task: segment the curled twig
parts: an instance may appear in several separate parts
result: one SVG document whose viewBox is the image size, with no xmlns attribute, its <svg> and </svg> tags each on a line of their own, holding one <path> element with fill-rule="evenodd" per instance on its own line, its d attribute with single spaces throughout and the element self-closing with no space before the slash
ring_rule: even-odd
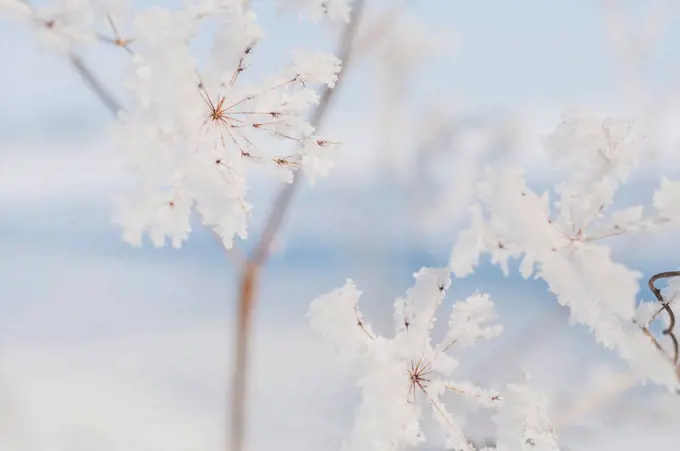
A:
<svg viewBox="0 0 680 451">
<path fill-rule="evenodd" d="M 662 331 L 663 335 L 669 336 L 672 341 L 674 350 L 673 358 L 673 362 L 676 366 L 678 363 L 679 347 L 678 340 L 673 331 L 675 324 L 675 315 L 670 306 L 670 301 L 665 301 L 661 293 L 661 290 L 654 285 L 657 280 L 680 276 L 680 271 L 670 271 L 656 274 L 649 279 L 648 285 L 653 294 L 662 305 L 661 310 L 666 312 L 669 317 L 669 323 L 667 328 Z"/>
</svg>

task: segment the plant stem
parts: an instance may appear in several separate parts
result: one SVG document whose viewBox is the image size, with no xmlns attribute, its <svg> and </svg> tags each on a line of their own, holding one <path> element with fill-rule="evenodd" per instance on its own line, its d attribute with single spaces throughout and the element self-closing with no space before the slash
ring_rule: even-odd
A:
<svg viewBox="0 0 680 451">
<path fill-rule="evenodd" d="M 289 211 L 293 197 L 303 179 L 303 173 L 296 169 L 292 182 L 284 186 L 275 198 L 272 209 L 266 220 L 264 230 L 253 251 L 246 262 L 239 284 L 236 335 L 231 392 L 231 413 L 228 451 L 242 451 L 246 433 L 246 408 L 250 342 L 252 333 L 252 316 L 256 301 L 255 295 L 261 269 L 267 262 L 272 245 Z M 327 111 L 343 82 L 351 59 L 354 42 L 365 4 L 365 0 L 358 0 L 354 5 L 350 22 L 346 26 L 341 36 L 338 56 L 342 61 L 342 67 L 334 89 L 326 87 L 321 96 L 320 101 L 309 122 L 318 130 L 322 124 Z"/>
<path fill-rule="evenodd" d="M 84 82 L 110 112 L 116 117 L 120 111 L 126 111 L 121 102 L 116 99 L 99 79 L 89 68 L 83 60 L 77 54 L 70 54 L 69 59 L 71 64 L 81 77 Z"/>
</svg>

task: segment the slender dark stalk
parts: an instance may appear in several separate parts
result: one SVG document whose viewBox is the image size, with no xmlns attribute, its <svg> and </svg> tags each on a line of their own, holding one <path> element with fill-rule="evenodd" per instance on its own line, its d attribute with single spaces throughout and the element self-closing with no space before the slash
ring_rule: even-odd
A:
<svg viewBox="0 0 680 451">
<path fill-rule="evenodd" d="M 242 449 L 245 436 L 247 383 L 247 367 L 251 341 L 249 336 L 252 329 L 253 304 L 256 299 L 256 289 L 259 278 L 259 271 L 249 261 L 245 266 L 242 273 L 239 287 L 240 301 L 238 305 L 236 333 L 236 346 L 234 359 L 232 391 L 231 398 L 231 426 L 229 434 L 230 450 Z"/>
<path fill-rule="evenodd" d="M 238 298 L 238 306 L 235 347 L 231 391 L 231 413 L 228 451 L 242 451 L 246 433 L 247 400 L 250 338 L 252 334 L 252 316 L 256 301 L 256 289 L 261 269 L 267 261 L 273 243 L 289 211 L 293 197 L 303 179 L 302 171 L 296 170 L 292 182 L 284 186 L 275 198 L 272 209 L 266 220 L 263 232 L 247 261 L 240 279 Z M 314 111 L 310 122 L 316 129 L 320 128 L 327 112 L 346 75 L 352 55 L 353 46 L 365 4 L 365 0 L 359 0 L 354 5 L 351 19 L 342 33 L 338 55 L 343 64 L 334 89 L 324 89 L 317 107 Z"/>
<path fill-rule="evenodd" d="M 660 289 L 655 286 L 655 281 L 662 279 L 676 277 L 680 276 L 680 271 L 670 271 L 656 274 L 649 279 L 648 285 L 650 289 L 662 306 L 662 309 L 669 315 L 669 323 L 667 328 L 662 333 L 670 338 L 673 344 L 674 353 L 673 356 L 673 362 L 676 366 L 678 363 L 679 349 L 679 343 L 673 331 L 675 324 L 675 315 L 668 302 L 663 299 Z"/>
<path fill-rule="evenodd" d="M 81 77 L 90 90 L 95 94 L 105 107 L 116 117 L 120 111 L 126 111 L 121 102 L 117 100 L 101 81 L 79 56 L 75 54 L 70 54 L 69 59 L 71 64 Z"/>
<path fill-rule="evenodd" d="M 353 45 L 364 6 L 364 1 L 360 0 L 354 7 L 351 20 L 348 24 L 341 38 L 340 50 L 338 56 L 342 62 L 342 68 L 334 88 L 325 88 L 322 94 L 318 105 L 315 109 L 310 121 L 311 125 L 317 130 L 322 126 L 327 112 L 336 94 L 344 83 L 346 71 L 352 57 Z M 293 182 L 285 185 L 274 200 L 272 211 L 266 221 L 263 233 L 251 257 L 251 261 L 257 265 L 266 262 L 271 245 L 285 218 L 294 194 L 305 176 L 300 170 L 295 170 Z"/>
</svg>

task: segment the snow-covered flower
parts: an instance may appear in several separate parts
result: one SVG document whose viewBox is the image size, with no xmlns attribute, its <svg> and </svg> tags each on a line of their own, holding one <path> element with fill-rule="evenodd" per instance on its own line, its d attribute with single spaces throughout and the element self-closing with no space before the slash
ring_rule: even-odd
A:
<svg viewBox="0 0 680 451">
<path fill-rule="evenodd" d="M 557 199 L 553 210 L 547 193 L 537 194 L 528 187 L 521 172 L 512 170 L 489 170 L 478 186 L 478 204 L 472 208 L 471 227 L 461 233 L 452 253 L 451 269 L 458 276 L 465 276 L 473 271 L 482 253 L 489 253 L 507 276 L 509 258 L 522 258 L 520 272 L 526 278 L 535 273 L 546 282 L 561 304 L 569 307 L 574 320 L 591 328 L 597 340 L 608 348 L 613 348 L 649 378 L 670 388 L 678 387 L 678 379 L 672 362 L 657 350 L 647 331 L 635 322 L 637 293 L 641 274 L 613 261 L 608 247 L 598 243 L 602 239 L 627 232 L 649 229 L 667 219 L 661 216 L 645 218 L 639 205 L 618 211 L 609 211 L 615 194 L 637 163 L 638 157 L 628 121 L 606 119 L 598 125 L 593 119 L 567 118 L 546 141 L 547 150 L 565 171 L 561 181 L 556 187 Z M 665 192 L 655 196 L 657 207 L 663 211 L 669 195 Z"/>
<path fill-rule="evenodd" d="M 341 60 L 331 54 L 320 52 L 294 52 L 294 64 L 292 70 L 294 76 L 299 77 L 300 82 L 315 84 L 321 83 L 333 88 L 337 79 L 337 74 L 340 70 Z"/>
<path fill-rule="evenodd" d="M 199 214 L 202 222 L 217 233 L 228 248 L 235 236 L 246 237 L 248 218 L 252 207 L 246 199 L 249 167 L 255 165 L 269 166 L 284 180 L 291 182 L 293 170 L 301 169 L 310 176 L 309 181 L 329 171 L 333 142 L 314 136 L 314 128 L 306 119 L 310 109 L 320 101 L 314 86 L 334 86 L 340 70 L 340 61 L 332 55 L 296 53 L 291 67 L 256 84 L 242 82 L 255 46 L 262 35 L 254 14 L 239 0 L 195 3 L 190 11 L 155 8 L 139 13 L 135 19 L 134 57 L 125 77 L 126 85 L 132 95 L 133 107 L 119 116 L 119 146 L 131 171 L 138 178 L 137 190 L 119 203 L 116 220 L 124 229 L 126 240 L 140 244 L 142 233 L 148 231 L 157 246 L 162 245 L 166 234 L 177 248 L 190 232 L 189 214 L 194 210 Z M 201 65 L 196 62 L 190 44 L 201 19 L 212 18 L 218 24 L 208 61 Z M 282 155 L 279 149 L 287 145 L 293 149 Z"/>
<path fill-rule="evenodd" d="M 449 352 L 455 347 L 470 345 L 479 340 L 495 337 L 501 332 L 500 326 L 489 324 L 495 317 L 493 304 L 487 295 L 476 294 L 463 301 L 454 303 L 447 333 L 441 342 L 433 344 L 430 336 L 437 311 L 451 282 L 448 268 L 424 268 L 414 275 L 416 283 L 407 290 L 405 297 L 396 300 L 394 313 L 395 335 L 391 338 L 377 335 L 363 317 L 357 307 L 358 299 L 361 293 L 350 279 L 344 287 L 312 300 L 309 313 L 311 327 L 335 346 L 343 357 L 363 373 L 358 383 L 362 393 L 362 400 L 356 414 L 354 426 L 346 445 L 347 450 L 395 451 L 414 447 L 425 439 L 421 427 L 423 408 L 427 407 L 447 433 L 447 447 L 459 450 L 473 450 L 472 446 L 466 439 L 457 423 L 445 408 L 442 398 L 446 392 L 461 395 L 467 400 L 486 407 L 494 407 L 501 401 L 497 393 L 477 387 L 465 381 L 453 381 L 449 379 L 459 363 Z"/>
</svg>

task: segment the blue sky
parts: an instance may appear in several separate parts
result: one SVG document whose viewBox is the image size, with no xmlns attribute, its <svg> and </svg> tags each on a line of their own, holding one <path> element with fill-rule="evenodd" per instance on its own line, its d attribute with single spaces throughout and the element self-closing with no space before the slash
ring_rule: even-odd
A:
<svg viewBox="0 0 680 451">
<path fill-rule="evenodd" d="M 110 221 L 110 201 L 125 181 L 115 158 L 107 130 L 112 119 L 63 60 L 37 50 L 28 30 L 0 21 L 0 188 L 0 382 L 0 399 L 14 398 L 15 413 L 0 421 L 0 431 L 17 431 L 16 423 L 36 434 L 36 449 L 85 449 L 89 439 L 102 448 L 188 449 L 201 440 L 205 449 L 219 449 L 234 289 L 234 270 L 209 236 L 199 229 L 182 250 L 127 247 Z M 345 371 L 307 330 L 304 316 L 309 300 L 353 277 L 366 294 L 365 315 L 388 333 L 392 301 L 411 284 L 411 273 L 423 265 L 445 265 L 461 218 L 432 236 L 409 237 L 414 213 L 404 206 L 399 182 L 383 175 L 376 114 L 376 77 L 373 63 L 363 61 L 353 68 L 325 132 L 345 143 L 333 175 L 300 194 L 278 250 L 265 272 L 257 315 L 252 450 L 338 448 L 356 399 Z M 594 0 L 501 2 L 495 1 L 422 0 L 410 2 L 407 10 L 427 28 L 449 34 L 452 46 L 420 66 L 403 97 L 410 114 L 426 120 L 433 104 L 443 104 L 457 114 L 523 118 L 530 136 L 518 159 L 529 163 L 530 177 L 544 184 L 546 167 L 536 153 L 538 135 L 550 131 L 562 110 L 575 106 L 628 115 L 632 104 L 620 87 L 625 75 L 607 40 L 601 5 Z M 536 371 L 537 384 L 563 402 L 573 386 L 586 387 L 599 358 L 606 367 L 621 368 L 611 354 L 596 347 L 585 330 L 568 327 L 566 317 L 540 282 L 502 277 L 497 269 L 485 265 L 475 277 L 456 282 L 448 300 L 461 299 L 478 289 L 490 292 L 498 304 L 507 339 L 471 355 L 468 372 L 490 380 L 496 372 L 512 379 L 523 364 Z M 286 64 L 290 48 L 332 49 L 330 33 L 289 16 L 278 16 L 268 1 L 254 0 L 267 35 L 256 55 L 253 77 Z M 676 265 L 677 239 L 672 231 L 656 236 L 616 242 L 614 256 L 649 275 Z M 678 76 L 678 25 L 673 23 L 644 70 L 647 90 L 653 94 L 667 94 Z M 645 198 L 660 171 L 677 173 L 674 155 L 668 153 L 622 195 L 621 204 Z M 114 88 L 125 54 L 106 48 L 86 54 L 96 71 Z M 276 185 L 260 180 L 253 189 L 254 233 Z M 530 344 L 511 338 L 547 318 L 554 322 L 530 353 L 519 352 Z M 589 444 L 604 450 L 611 443 L 604 438 Z M 671 126 L 666 147 L 676 144 Z M 644 17 L 637 11 L 628 18 Z"/>
</svg>

